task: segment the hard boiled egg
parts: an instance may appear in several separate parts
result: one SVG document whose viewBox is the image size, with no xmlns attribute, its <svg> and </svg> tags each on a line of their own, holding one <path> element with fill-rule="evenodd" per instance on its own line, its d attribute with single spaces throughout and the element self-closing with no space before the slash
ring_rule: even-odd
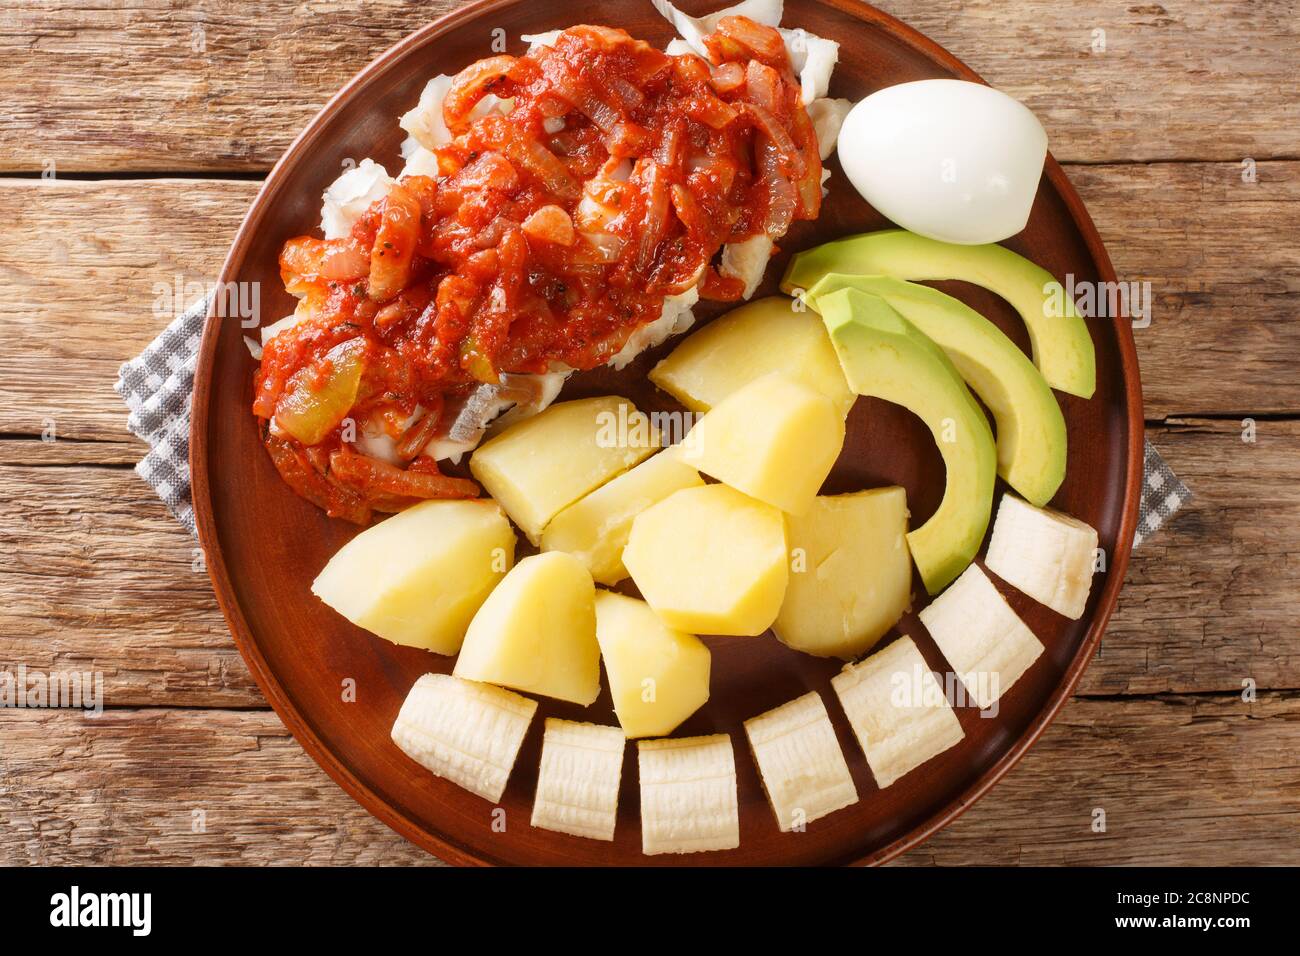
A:
<svg viewBox="0 0 1300 956">
<path fill-rule="evenodd" d="M 978 244 L 1003 240 L 1025 228 L 1046 157 L 1047 135 L 1031 110 L 1010 96 L 981 84 L 957 80 L 924 80 L 884 88 L 856 104 L 845 119 L 839 138 L 839 157 L 846 175 L 867 201 L 896 224 L 924 236 L 951 243 Z"/>
</svg>

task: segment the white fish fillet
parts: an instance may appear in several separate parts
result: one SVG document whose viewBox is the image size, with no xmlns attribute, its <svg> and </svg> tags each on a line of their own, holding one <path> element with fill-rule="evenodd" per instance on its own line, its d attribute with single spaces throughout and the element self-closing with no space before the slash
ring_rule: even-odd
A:
<svg viewBox="0 0 1300 956">
<path fill-rule="evenodd" d="M 850 100 L 821 97 L 808 104 L 807 111 L 812 122 L 818 139 L 820 159 L 827 160 L 837 147 L 838 137 L 844 121 L 853 105 Z"/>
<path fill-rule="evenodd" d="M 719 270 L 721 275 L 738 279 L 744 283 L 744 299 L 750 299 L 761 283 L 774 248 L 774 239 L 766 234 L 759 234 L 741 241 L 724 245 Z"/>
<path fill-rule="evenodd" d="M 666 0 L 650 0 L 655 9 L 677 29 L 682 44 L 670 43 L 666 52 L 676 55 L 685 52 L 692 52 L 704 58 L 710 58 L 702 37 L 715 31 L 719 21 L 726 16 L 744 16 L 758 23 L 778 29 L 783 15 L 783 0 L 748 0 L 701 17 L 691 17 Z M 806 105 L 826 95 L 832 73 L 838 59 L 838 43 L 812 34 L 800 28 L 779 29 L 795 72 L 800 77 L 802 102 Z"/>
<path fill-rule="evenodd" d="M 387 195 L 394 183 L 384 167 L 367 158 L 362 160 L 357 166 L 344 172 L 324 191 L 321 213 L 321 227 L 326 239 L 346 238 L 356 222 L 371 204 Z"/>
</svg>

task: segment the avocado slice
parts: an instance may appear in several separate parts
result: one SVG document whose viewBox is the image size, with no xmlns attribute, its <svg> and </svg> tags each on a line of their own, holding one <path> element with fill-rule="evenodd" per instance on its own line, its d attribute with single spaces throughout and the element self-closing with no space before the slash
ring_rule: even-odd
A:
<svg viewBox="0 0 1300 956">
<path fill-rule="evenodd" d="M 1043 377 L 1021 350 L 991 322 L 957 299 L 930 287 L 889 277 L 848 275 L 833 273 L 823 278 L 804 296 L 815 310 L 819 297 L 847 287 L 880 296 L 945 352 L 965 381 L 985 403 L 995 418 L 998 474 L 1030 503 L 1042 507 L 1053 497 L 1065 476 L 1068 436 L 1061 408 Z"/>
<path fill-rule="evenodd" d="M 1047 290 L 1059 284 L 1049 272 L 998 244 L 957 245 L 923 237 L 899 228 L 857 235 L 821 245 L 794 255 L 780 286 L 788 294 L 809 289 L 828 273 L 880 275 L 909 280 L 962 280 L 982 286 L 1009 301 L 1027 325 L 1035 363 L 1050 386 L 1086 399 L 1095 392 L 1095 352 L 1086 324 L 1068 296 L 1059 295 L 1066 315 L 1052 315 L 1054 296 Z"/>
<path fill-rule="evenodd" d="M 929 428 L 946 465 L 946 488 L 939 506 L 930 519 L 907 535 L 912 555 L 930 595 L 938 593 L 970 564 L 981 544 L 989 522 L 996 471 L 996 448 L 986 417 L 944 351 L 879 296 L 848 288 L 820 296 L 817 303 L 851 388 L 859 394 L 877 397 L 902 405 L 922 419 Z"/>
</svg>

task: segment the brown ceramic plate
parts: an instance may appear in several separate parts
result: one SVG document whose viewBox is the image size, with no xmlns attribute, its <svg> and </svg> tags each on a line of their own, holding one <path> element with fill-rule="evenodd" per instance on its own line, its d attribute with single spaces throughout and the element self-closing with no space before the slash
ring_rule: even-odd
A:
<svg viewBox="0 0 1300 956">
<path fill-rule="evenodd" d="M 266 696 L 307 751 L 362 805 L 403 835 L 449 862 L 512 864 L 819 864 L 886 861 L 945 825 L 994 784 L 1034 741 L 1070 694 L 1097 645 L 1122 583 L 1135 527 L 1142 446 L 1141 388 L 1130 328 L 1125 320 L 1090 320 L 1097 356 L 1097 392 L 1090 401 L 1058 393 L 1069 424 L 1068 475 L 1053 504 L 1095 525 L 1109 558 L 1081 621 L 1071 622 L 1006 588 L 1010 602 L 1045 643 L 1047 651 L 1003 699 L 996 720 L 959 708 L 966 740 L 882 791 L 877 788 L 828 684 L 839 664 L 791 652 L 772 637 L 707 639 L 714 653 L 712 698 L 677 734 L 730 733 L 737 752 L 741 834 L 740 849 L 685 858 L 641 855 L 635 747 L 627 747 L 616 837 L 612 845 L 533 829 L 529 823 L 545 715 L 615 723 L 607 691 L 590 709 L 543 700 L 502 801 L 508 826 L 497 833 L 489 803 L 425 772 L 390 743 L 389 731 L 406 692 L 422 672 L 450 670 L 452 659 L 386 643 L 349 624 L 310 595 L 309 583 L 356 528 L 328 517 L 287 489 L 262 448 L 250 408 L 252 363 L 238 321 L 209 319 L 204 336 L 193 405 L 192 466 L 195 513 L 216 593 L 241 650 Z M 293 305 L 278 279 L 277 254 L 285 239 L 317 229 L 321 194 L 347 161 L 369 156 L 398 169 L 399 115 L 412 106 L 430 75 L 454 72 L 484 55 L 503 29 L 511 52 L 522 51 L 519 35 L 569 26 L 575 16 L 593 17 L 662 46 L 672 34 L 646 0 L 610 0 L 578 15 L 561 3 L 481 0 L 427 26 L 372 62 L 327 105 L 279 161 L 249 212 L 223 269 L 222 282 L 259 282 L 264 323 L 288 313 Z M 813 689 L 825 698 L 861 797 L 858 803 L 811 824 L 805 833 L 780 834 L 747 749 L 741 721 Z M 785 21 L 841 42 L 831 94 L 856 99 L 884 86 L 928 77 L 979 78 L 953 56 L 899 22 L 856 0 L 787 0 Z M 944 467 L 926 428 L 900 408 L 861 398 L 850 416 L 846 447 L 825 489 L 830 493 L 894 483 L 906 486 L 915 527 L 930 515 L 943 491 Z M 1007 244 L 1062 278 L 1071 272 L 1078 282 L 1116 277 L 1085 207 L 1050 156 L 1029 225 Z M 832 160 L 831 197 L 816 223 L 799 223 L 782 244 L 786 254 L 769 268 L 765 294 L 773 292 L 789 252 L 888 223 L 857 196 Z M 574 376 L 563 398 L 619 392 L 647 410 L 676 408 L 644 376 L 669 343 L 617 374 L 606 370 Z M 946 282 L 943 287 L 988 316 L 1026 349 L 1024 326 L 1001 300 L 972 286 Z M 913 612 L 896 629 L 913 637 L 936 672 L 947 667 Z M 356 702 L 343 701 L 342 681 L 356 682 Z M 697 310 L 702 322 L 721 310 Z"/>
</svg>

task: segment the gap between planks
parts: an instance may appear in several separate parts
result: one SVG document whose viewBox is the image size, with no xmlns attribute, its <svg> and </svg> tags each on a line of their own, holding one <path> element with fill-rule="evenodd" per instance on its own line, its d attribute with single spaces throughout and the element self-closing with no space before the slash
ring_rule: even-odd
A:
<svg viewBox="0 0 1300 956">
<path fill-rule="evenodd" d="M 174 169 L 142 167 L 123 170 L 82 170 L 60 171 L 53 179 L 57 181 L 84 182 L 118 182 L 168 180 L 183 182 L 220 181 L 262 183 L 270 173 L 272 166 L 251 170 L 235 170 L 216 168 Z M 1243 159 L 1238 156 L 1208 156 L 1204 157 L 1158 157 L 1125 159 L 1071 160 L 1058 160 L 1059 165 L 1067 171 L 1076 168 L 1200 165 L 1240 165 Z M 33 181 L 49 181 L 40 171 L 0 170 L 0 180 Z M 1257 164 L 1270 163 L 1300 162 L 1300 155 L 1279 154 L 1249 157 Z"/>
</svg>

